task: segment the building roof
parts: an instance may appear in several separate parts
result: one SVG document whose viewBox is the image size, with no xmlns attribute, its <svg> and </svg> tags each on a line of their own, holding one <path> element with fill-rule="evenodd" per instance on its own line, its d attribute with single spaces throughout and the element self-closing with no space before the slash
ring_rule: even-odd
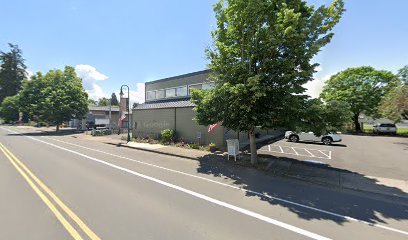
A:
<svg viewBox="0 0 408 240">
<path fill-rule="evenodd" d="M 135 110 L 152 109 L 174 108 L 192 107 L 196 106 L 189 100 L 187 100 L 183 99 L 185 100 L 171 101 L 157 101 L 140 104 L 135 108 L 134 107 Z"/>
<path fill-rule="evenodd" d="M 146 84 L 150 84 L 159 82 L 163 81 L 167 81 L 175 79 L 183 78 L 186 77 L 193 76 L 206 73 L 210 73 L 212 71 L 210 70 L 201 70 L 203 71 L 199 71 L 185 74 L 171 77 L 166 78 L 152 81 L 144 83 Z"/>
<path fill-rule="evenodd" d="M 91 105 L 89 106 L 88 107 L 89 111 L 109 111 L 110 107 L 108 106 L 95 106 Z M 119 106 L 111 106 L 111 111 L 115 112 L 119 112 Z"/>
</svg>

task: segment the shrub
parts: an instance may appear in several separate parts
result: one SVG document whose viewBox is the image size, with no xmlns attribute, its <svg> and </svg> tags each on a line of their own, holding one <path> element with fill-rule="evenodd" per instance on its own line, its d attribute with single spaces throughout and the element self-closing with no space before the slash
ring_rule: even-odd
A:
<svg viewBox="0 0 408 240">
<path fill-rule="evenodd" d="M 199 145 L 195 143 L 191 143 L 187 145 L 189 146 L 188 147 L 192 149 L 199 149 Z"/>
<path fill-rule="evenodd" d="M 161 141 L 166 143 L 170 143 L 170 142 L 174 141 L 174 135 L 175 135 L 173 130 L 169 129 L 164 129 L 166 130 L 161 131 Z"/>
</svg>

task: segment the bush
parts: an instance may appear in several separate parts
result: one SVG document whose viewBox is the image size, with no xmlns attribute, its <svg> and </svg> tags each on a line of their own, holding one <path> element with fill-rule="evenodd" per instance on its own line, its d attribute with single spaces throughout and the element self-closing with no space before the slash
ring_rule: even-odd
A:
<svg viewBox="0 0 408 240">
<path fill-rule="evenodd" d="M 166 130 L 161 131 L 161 141 L 166 143 L 170 143 L 170 142 L 174 141 L 174 135 L 175 135 L 173 130 L 169 129 L 164 129 Z"/>
</svg>

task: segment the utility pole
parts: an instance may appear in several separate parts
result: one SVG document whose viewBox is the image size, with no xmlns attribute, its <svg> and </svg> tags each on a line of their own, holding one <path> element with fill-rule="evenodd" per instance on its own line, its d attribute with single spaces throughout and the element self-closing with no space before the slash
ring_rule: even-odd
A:
<svg viewBox="0 0 408 240">
<path fill-rule="evenodd" d="M 129 86 L 125 85 L 122 85 L 120 90 L 120 94 L 122 97 L 123 93 L 123 87 L 127 87 L 128 93 L 127 104 L 126 102 L 127 106 L 128 115 L 127 117 L 128 121 L 127 126 L 128 130 L 127 135 L 127 142 L 130 142 L 131 138 L 130 137 L 130 122 L 131 124 L 130 119 L 130 100 L 129 96 L 130 91 Z M 126 108 L 126 105 L 125 106 Z"/>
<path fill-rule="evenodd" d="M 110 97 L 109 102 L 109 130 L 112 130 L 112 122 L 111 107 L 111 100 L 112 100 Z"/>
</svg>

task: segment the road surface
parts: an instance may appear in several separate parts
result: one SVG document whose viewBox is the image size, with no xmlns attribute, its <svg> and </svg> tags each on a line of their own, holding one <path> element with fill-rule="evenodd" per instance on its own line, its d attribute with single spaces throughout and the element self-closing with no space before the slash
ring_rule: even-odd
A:
<svg viewBox="0 0 408 240">
<path fill-rule="evenodd" d="M 0 239 L 408 239 L 408 203 L 374 195 L 329 188 L 266 175 L 253 169 L 238 167 L 230 169 L 219 168 L 209 160 L 197 161 L 136 150 L 84 139 L 73 135 L 43 135 L 30 130 L 6 126 L 0 126 Z"/>
</svg>

